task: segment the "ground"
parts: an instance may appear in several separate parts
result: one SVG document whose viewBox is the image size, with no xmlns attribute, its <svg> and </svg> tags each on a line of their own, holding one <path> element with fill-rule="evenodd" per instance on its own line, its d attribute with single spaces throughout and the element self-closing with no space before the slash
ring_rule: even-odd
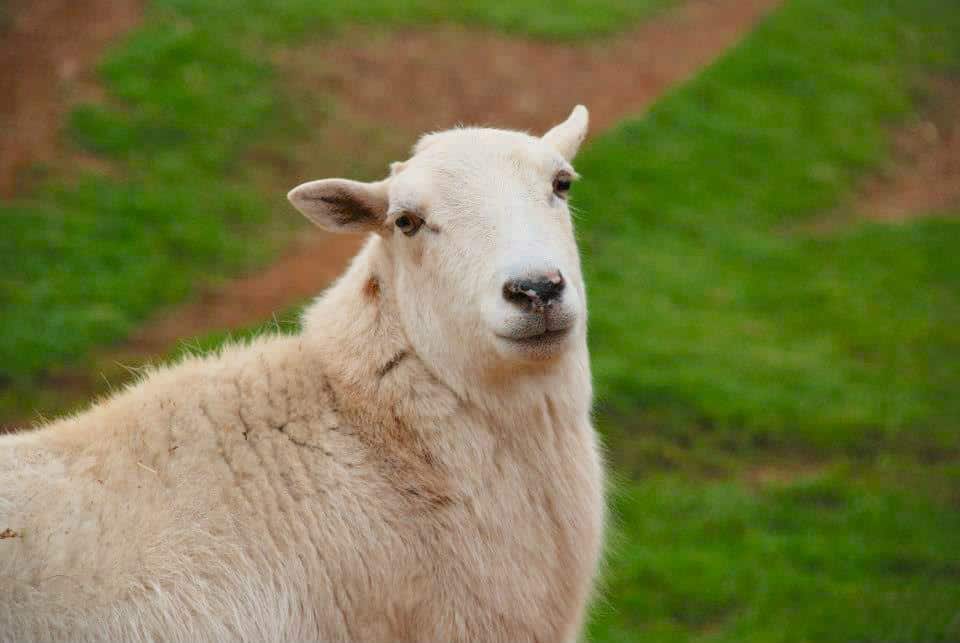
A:
<svg viewBox="0 0 960 643">
<path fill-rule="evenodd" d="M 81 5 L 67 0 L 40 0 L 31 2 L 17 1 L 10 3 L 0 42 L 0 94 L 6 98 L 0 103 L 0 121 L 4 127 L 3 144 L 0 148 L 0 196 L 11 197 L 33 163 L 56 162 L 64 152 L 59 135 L 65 115 L 71 106 L 99 93 L 92 72 L 107 47 L 139 22 L 142 12 L 140 1 L 92 0 Z"/>
<path fill-rule="evenodd" d="M 926 91 L 925 109 L 907 125 L 896 130 L 893 136 L 894 152 L 891 163 L 880 172 L 867 178 L 855 193 L 852 204 L 847 209 L 859 217 L 878 221 L 901 222 L 939 212 L 958 211 L 960 204 L 960 96 L 960 79 L 950 76 L 932 78 Z"/>
</svg>

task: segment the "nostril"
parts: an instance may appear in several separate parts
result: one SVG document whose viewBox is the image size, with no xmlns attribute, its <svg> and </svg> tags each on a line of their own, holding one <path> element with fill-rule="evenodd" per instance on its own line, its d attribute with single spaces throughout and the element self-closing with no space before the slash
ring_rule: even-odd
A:
<svg viewBox="0 0 960 643">
<path fill-rule="evenodd" d="M 557 294 L 562 293 L 565 287 L 565 281 L 561 272 L 558 270 L 547 275 L 547 279 L 552 285 L 553 291 Z"/>
<path fill-rule="evenodd" d="M 559 298 L 565 287 L 565 281 L 559 270 L 542 276 L 531 279 L 516 279 L 507 281 L 503 287 L 503 298 L 516 305 L 522 305 L 530 303 L 543 305 Z"/>
<path fill-rule="evenodd" d="M 525 288 L 526 284 L 523 280 L 512 280 L 506 282 L 503 287 L 503 295 L 504 299 L 512 303 L 520 305 L 528 302 L 535 298 L 535 292 L 528 288 Z"/>
</svg>

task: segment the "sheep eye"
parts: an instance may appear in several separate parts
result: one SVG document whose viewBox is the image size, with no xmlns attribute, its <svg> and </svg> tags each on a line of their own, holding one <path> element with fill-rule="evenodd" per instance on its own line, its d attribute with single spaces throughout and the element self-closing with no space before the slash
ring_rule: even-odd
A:
<svg viewBox="0 0 960 643">
<path fill-rule="evenodd" d="M 408 236 L 413 236 L 419 229 L 423 223 L 423 220 L 416 216 L 411 214 L 404 214 L 396 219 L 395 224 L 399 230 Z"/>
<path fill-rule="evenodd" d="M 553 190 L 556 195 L 562 198 L 565 198 L 571 187 L 572 180 L 570 176 L 565 173 L 561 173 L 556 176 L 553 181 Z"/>
</svg>

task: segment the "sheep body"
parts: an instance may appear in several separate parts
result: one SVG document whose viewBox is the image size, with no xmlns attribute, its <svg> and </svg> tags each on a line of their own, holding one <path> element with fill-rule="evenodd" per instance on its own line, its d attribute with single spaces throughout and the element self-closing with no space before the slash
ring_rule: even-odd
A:
<svg viewBox="0 0 960 643">
<path fill-rule="evenodd" d="M 154 371 L 128 389 L 83 413 L 32 431 L 0 438 L 0 527 L 16 534 L 0 540 L 0 640 L 73 640 L 573 641 L 578 634 L 599 556 L 603 523 L 602 468 L 590 416 L 590 377 L 585 341 L 563 356 L 551 374 L 495 373 L 468 391 L 449 388 L 406 342 L 396 316 L 389 247 L 374 235 L 343 278 L 306 311 L 302 333 L 291 336 L 269 336 Z"/>
</svg>

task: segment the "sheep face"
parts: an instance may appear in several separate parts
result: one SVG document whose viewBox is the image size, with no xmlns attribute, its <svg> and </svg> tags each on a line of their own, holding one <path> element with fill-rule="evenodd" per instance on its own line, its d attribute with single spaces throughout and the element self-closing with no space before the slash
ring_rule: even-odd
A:
<svg viewBox="0 0 960 643">
<path fill-rule="evenodd" d="M 570 163 L 587 131 L 587 109 L 577 106 L 568 119 L 539 138 L 518 132 L 479 128 L 462 128 L 426 135 L 418 143 L 410 160 L 393 164 L 390 178 L 372 184 L 336 179 L 309 182 L 293 189 L 288 197 L 299 210 L 318 225 L 331 230 L 368 230 L 378 233 L 391 274 L 387 285 L 393 289 L 401 324 L 412 346 L 432 364 L 456 366 L 462 372 L 480 368 L 548 364 L 575 346 L 583 346 L 585 335 L 585 291 L 568 203 L 568 193 L 576 174 Z"/>
</svg>

